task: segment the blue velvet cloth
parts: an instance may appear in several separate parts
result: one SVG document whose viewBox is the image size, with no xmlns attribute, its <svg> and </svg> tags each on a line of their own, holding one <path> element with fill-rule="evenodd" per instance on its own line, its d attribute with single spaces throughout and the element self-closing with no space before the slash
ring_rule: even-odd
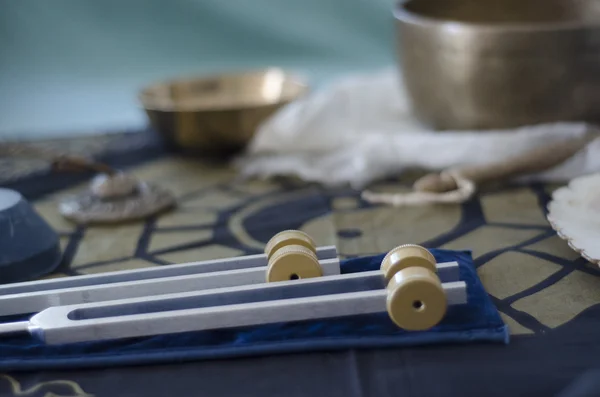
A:
<svg viewBox="0 0 600 397">
<path fill-rule="evenodd" d="M 91 367 L 100 366 L 133 365 L 248 356 L 278 354 L 302 351 L 347 349 L 352 348 L 393 347 L 448 343 L 493 342 L 508 343 L 509 333 L 497 310 L 484 289 L 474 267 L 470 251 L 432 250 L 438 262 L 458 261 L 460 265 L 460 279 L 466 282 L 468 287 L 468 304 L 449 307 L 445 320 L 433 329 L 421 332 L 408 332 L 397 328 L 385 313 L 335 318 L 325 320 L 282 323 L 248 327 L 99 342 L 91 342 L 53 346 L 45 345 L 29 336 L 21 336 L 2 339 L 0 345 L 0 371 Z M 342 261 L 342 273 L 350 273 L 378 269 L 384 255 L 379 255 Z M 0 322 L 22 320 L 14 318 L 0 318 Z"/>
</svg>

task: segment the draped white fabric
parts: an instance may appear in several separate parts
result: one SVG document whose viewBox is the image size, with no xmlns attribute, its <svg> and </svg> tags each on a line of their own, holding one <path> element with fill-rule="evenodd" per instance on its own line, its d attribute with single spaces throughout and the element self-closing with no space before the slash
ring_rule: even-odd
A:
<svg viewBox="0 0 600 397">
<path fill-rule="evenodd" d="M 269 177 L 275 175 L 295 175 L 306 180 L 332 185 L 349 183 L 359 189 L 374 180 L 398 173 L 407 168 L 420 168 L 430 170 L 439 170 L 466 164 L 485 164 L 504 160 L 543 145 L 583 136 L 591 127 L 583 123 L 557 123 L 524 127 L 511 130 L 485 131 L 445 131 L 441 133 L 426 129 L 412 118 L 405 93 L 394 68 L 379 72 L 348 76 L 284 108 L 261 127 L 246 154 L 235 162 L 245 176 Z M 570 160 L 555 169 L 527 178 L 551 181 L 567 180 L 579 175 L 600 171 L 600 140 L 596 140 Z"/>
</svg>

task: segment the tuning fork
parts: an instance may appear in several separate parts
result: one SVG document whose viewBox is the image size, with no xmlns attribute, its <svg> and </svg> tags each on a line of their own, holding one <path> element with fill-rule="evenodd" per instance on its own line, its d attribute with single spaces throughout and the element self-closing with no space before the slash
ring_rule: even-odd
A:
<svg viewBox="0 0 600 397">
<path fill-rule="evenodd" d="M 459 281 L 459 264 L 454 262 L 436 264 L 430 252 L 421 246 L 405 245 L 391 250 L 382 261 L 380 270 L 310 278 L 172 294 L 47 308 L 27 321 L 0 324 L 0 335 L 26 331 L 48 344 L 58 344 L 137 337 L 295 321 L 310 320 L 386 312 L 397 327 L 410 331 L 425 330 L 435 326 L 444 318 L 448 306 L 467 303 L 467 287 L 465 281 Z"/>
<path fill-rule="evenodd" d="M 120 271 L 100 274 L 69 277 L 64 278 L 11 284 L 0 286 L 0 316 L 19 314 L 36 313 L 49 307 L 141 297 L 261 283 L 301 278 L 316 277 L 339 274 L 340 270 L 337 250 L 335 246 L 316 247 L 314 241 L 305 233 L 295 230 L 287 230 L 279 233 L 272 237 L 266 245 L 264 254 L 252 255 L 126 271 Z"/>
</svg>

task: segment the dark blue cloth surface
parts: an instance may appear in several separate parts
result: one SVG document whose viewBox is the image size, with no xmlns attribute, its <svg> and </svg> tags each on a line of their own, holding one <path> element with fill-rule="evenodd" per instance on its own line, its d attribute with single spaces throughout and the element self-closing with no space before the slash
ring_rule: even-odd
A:
<svg viewBox="0 0 600 397">
<path fill-rule="evenodd" d="M 55 346 L 47 346 L 29 336 L 21 336 L 2 339 L 0 343 L 0 371 L 21 370 L 94 367 L 99 366 L 133 365 L 286 353 L 299 351 L 326 350 L 395 346 L 409 346 L 430 344 L 482 342 L 508 343 L 509 335 L 507 327 L 484 289 L 474 267 L 470 252 L 431 249 L 438 262 L 458 261 L 460 265 L 460 279 L 466 282 L 468 287 L 468 304 L 449 307 L 445 320 L 433 329 L 421 332 L 408 332 L 397 328 L 385 313 L 289 323 L 281 323 L 241 328 L 207 331 L 110 341 L 81 343 Z M 379 269 L 383 255 L 346 260 L 342 262 L 342 274 Z M 13 318 L 0 318 L 0 322 L 22 320 Z"/>
</svg>

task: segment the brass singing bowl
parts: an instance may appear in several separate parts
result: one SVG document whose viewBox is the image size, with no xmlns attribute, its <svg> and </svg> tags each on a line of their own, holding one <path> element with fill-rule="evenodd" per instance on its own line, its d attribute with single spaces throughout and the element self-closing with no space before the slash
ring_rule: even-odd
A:
<svg viewBox="0 0 600 397">
<path fill-rule="evenodd" d="M 253 136 L 258 126 L 282 106 L 298 98 L 308 90 L 307 85 L 299 78 L 279 69 L 274 68 L 265 70 L 211 76 L 162 82 L 143 89 L 139 97 L 153 127 L 163 139 L 168 147 L 185 152 L 219 156 L 237 153 L 244 148 Z"/>
<path fill-rule="evenodd" d="M 407 0 L 399 3 L 395 9 L 399 63 L 413 112 L 420 121 L 436 129 L 482 129 L 507 128 L 556 121 L 600 121 L 600 0 Z"/>
</svg>

